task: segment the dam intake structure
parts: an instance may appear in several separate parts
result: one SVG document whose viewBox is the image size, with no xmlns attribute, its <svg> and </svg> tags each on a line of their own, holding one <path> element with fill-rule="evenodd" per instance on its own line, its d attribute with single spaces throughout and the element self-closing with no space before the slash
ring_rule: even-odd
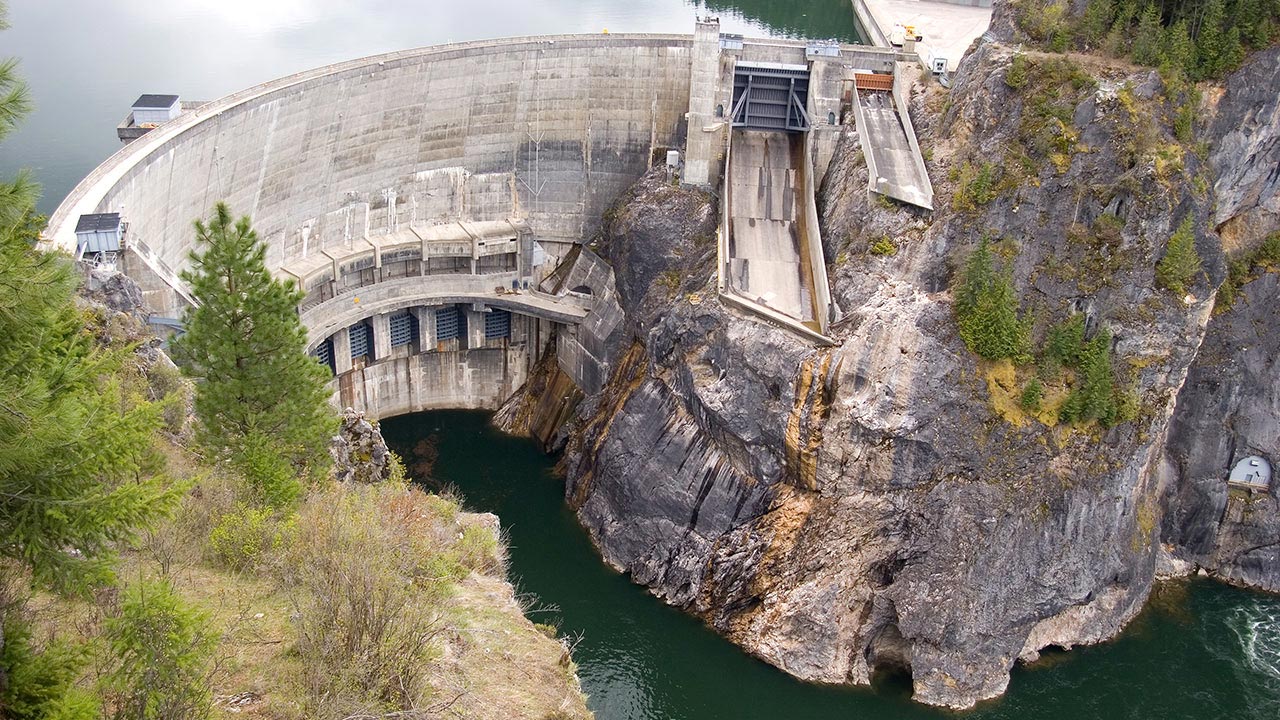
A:
<svg viewBox="0 0 1280 720">
<path fill-rule="evenodd" d="M 681 150 L 676 170 L 682 183 L 721 192 L 719 291 L 729 305 L 821 345 L 836 311 L 830 299 L 813 195 L 856 103 L 855 73 L 893 78 L 903 55 L 892 49 L 724 35 L 710 18 L 688 35 L 568 35 L 483 41 L 408 50 L 345 62 L 281 78 L 178 113 L 140 134 L 86 177 L 53 213 L 42 245 L 82 256 L 86 249 L 74 231 L 82 216 L 119 215 L 118 252 L 110 260 L 140 285 L 152 313 L 174 319 L 193 301 L 179 278 L 195 242 L 189 225 L 220 200 L 253 219 L 273 274 L 294 280 L 307 295 L 299 308 L 314 354 L 333 369 L 335 402 L 380 417 L 437 408 L 496 408 L 519 388 L 551 342 L 560 368 L 585 395 L 600 391 L 611 372 L 610 339 L 624 323 L 611 268 L 588 248 L 609 205 L 662 158 Z"/>
</svg>

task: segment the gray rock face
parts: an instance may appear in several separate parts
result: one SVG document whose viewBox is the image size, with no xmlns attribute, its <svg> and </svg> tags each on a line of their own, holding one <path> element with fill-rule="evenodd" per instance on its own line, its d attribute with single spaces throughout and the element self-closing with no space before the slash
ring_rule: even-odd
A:
<svg viewBox="0 0 1280 720">
<path fill-rule="evenodd" d="M 330 453 L 333 458 L 335 479 L 340 482 L 374 483 L 390 479 L 392 470 L 391 454 L 377 425 L 365 419 L 364 413 L 347 407 L 342 413 L 339 431 L 330 442 Z"/>
<path fill-rule="evenodd" d="M 668 197 L 637 190 L 608 223 L 602 249 L 618 271 L 632 332 L 603 391 L 582 403 L 581 425 L 566 450 L 567 494 L 606 559 L 668 601 L 697 614 L 746 650 L 805 680 L 865 684 L 879 665 L 910 668 L 918 700 L 962 708 L 1004 691 L 1014 662 L 1034 660 L 1042 648 L 1110 639 L 1140 608 L 1154 580 L 1162 523 L 1158 473 L 1175 397 L 1196 352 L 1225 263 L 1216 236 L 1200 233 L 1196 245 L 1206 267 L 1186 302 L 1154 287 L 1154 268 L 1171 233 L 1188 214 L 1206 225 L 1211 199 L 1193 191 L 1192 178 L 1202 170 L 1192 153 L 1174 174 L 1129 144 L 1134 123 L 1159 113 L 1131 114 L 1117 92 L 1127 82 L 1140 102 L 1160 102 L 1156 75 L 1113 70 L 1078 98 L 1068 130 L 1086 148 L 1053 163 L 1042 157 L 1031 177 L 967 213 L 950 207 L 958 188 L 948 179 L 965 162 L 1019 163 L 1004 153 L 1024 136 L 1022 96 L 1003 81 L 1012 52 L 987 43 L 965 60 L 943 115 L 939 97 L 913 98 L 917 131 L 928 148 L 940 207 L 932 216 L 869 202 L 857 131 L 846 131 L 823 184 L 820 205 L 833 293 L 845 316 L 832 330 L 840 346 L 821 350 L 722 306 L 715 295 L 713 268 L 699 238 L 706 221 L 701 205 L 677 189 Z M 949 287 L 955 264 L 984 234 L 1001 239 L 1036 340 L 1073 313 L 1084 313 L 1089 330 L 1110 329 L 1121 377 L 1138 394 L 1138 417 L 1109 429 L 1048 427 L 997 403 L 1024 380 L 1009 366 L 976 362 L 956 334 Z M 866 249 L 883 235 L 896 242 L 895 256 L 873 256 Z M 1170 128 L 1145 119 L 1141 128 L 1160 142 L 1173 143 Z"/>
<path fill-rule="evenodd" d="M 1243 67 L 1229 78 L 1209 132 L 1213 140 L 1210 160 L 1217 178 L 1214 186 L 1217 202 L 1214 220 L 1228 249 L 1251 247 L 1268 234 L 1280 228 L 1280 91 L 1280 47 L 1274 47 L 1251 57 Z"/>
<path fill-rule="evenodd" d="M 1200 352 L 1181 391 L 1170 434 L 1164 476 L 1171 489 L 1163 528 L 1165 541 L 1176 558 L 1207 569 L 1232 582 L 1280 593 L 1280 505 L 1274 480 L 1270 494 L 1228 489 L 1226 481 L 1233 464 L 1250 455 L 1261 455 L 1275 465 L 1280 464 L 1280 332 L 1276 331 L 1277 308 L 1280 304 L 1280 274 L 1269 271 L 1243 286 L 1232 307 L 1211 320 Z"/>
</svg>

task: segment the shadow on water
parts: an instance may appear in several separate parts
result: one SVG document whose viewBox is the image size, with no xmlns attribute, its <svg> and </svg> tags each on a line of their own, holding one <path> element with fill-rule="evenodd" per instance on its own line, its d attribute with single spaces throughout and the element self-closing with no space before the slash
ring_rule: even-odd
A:
<svg viewBox="0 0 1280 720">
<path fill-rule="evenodd" d="M 511 574 L 521 590 L 540 598 L 532 619 L 559 624 L 564 635 L 582 635 L 574 657 L 599 720 L 715 720 L 864 718 L 1008 720 L 1018 719 L 1159 718 L 1163 720 L 1256 719 L 1280 717 L 1280 600 L 1201 581 L 1162 586 L 1151 605 L 1116 641 L 1095 647 L 1045 651 L 1041 662 L 1015 668 L 1008 694 L 964 714 L 941 711 L 910 702 L 911 680 L 903 671 L 878 672 L 870 689 L 806 685 L 746 654 L 687 615 L 660 602 L 604 563 L 563 499 L 563 482 L 552 473 L 555 460 L 540 453 L 532 443 L 490 429 L 487 413 L 448 411 L 393 418 L 382 423 L 386 439 L 411 467 L 427 459 L 433 485 L 446 483 L 460 490 L 470 509 L 497 513 L 511 540 Z"/>
</svg>

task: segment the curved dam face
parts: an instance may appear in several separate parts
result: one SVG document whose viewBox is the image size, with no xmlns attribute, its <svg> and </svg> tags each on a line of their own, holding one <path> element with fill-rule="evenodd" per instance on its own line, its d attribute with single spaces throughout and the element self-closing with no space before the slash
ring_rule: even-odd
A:
<svg viewBox="0 0 1280 720">
<path fill-rule="evenodd" d="M 190 300 L 177 278 L 194 246 L 193 221 L 224 199 L 235 214 L 248 214 L 268 248 L 268 265 L 277 276 L 294 278 L 308 293 L 301 310 L 315 349 L 335 370 L 340 401 L 382 416 L 438 407 L 495 407 L 522 383 L 529 368 L 558 328 L 561 345 L 575 345 L 576 328 L 593 305 L 609 302 L 609 277 L 583 292 L 540 298 L 539 283 L 571 250 L 594 233 L 608 204 L 649 168 L 655 155 L 682 146 L 689 93 L 692 36 L 593 35 L 508 39 L 417 49 L 350 61 L 286 77 L 213 101 L 158 127 L 120 150 L 76 187 L 51 218 L 45 242 L 74 253 L 76 221 L 85 214 L 119 213 L 124 223 L 123 269 L 141 284 L 153 313 L 176 318 Z M 561 361 L 584 387 L 601 371 L 571 353 Z"/>
<path fill-rule="evenodd" d="M 179 277 L 196 245 L 192 223 L 224 200 L 236 215 L 247 214 L 267 246 L 267 267 L 305 290 L 299 313 L 310 334 L 310 351 L 334 370 L 335 400 L 379 417 L 438 408 L 496 408 L 515 391 L 553 340 L 559 368 L 587 395 L 599 391 L 609 371 L 608 340 L 622 322 L 611 268 L 583 246 L 597 231 L 607 206 L 657 162 L 669 164 L 668 150 L 682 149 L 680 180 L 707 188 L 718 182 L 730 134 L 768 120 L 774 89 L 750 90 L 764 75 L 785 73 L 791 84 L 788 112 L 803 120 L 805 163 L 826 167 L 848 102 L 854 67 L 891 73 L 896 52 L 720 35 L 717 21 L 699 21 L 693 35 L 588 35 L 506 39 L 415 49 L 340 63 L 268 82 L 182 113 L 140 136 L 101 165 L 74 189 L 51 217 L 44 245 L 113 262 L 140 284 L 153 314 L 174 319 L 193 301 Z M 759 305 L 777 296 L 767 258 L 755 264 L 750 294 Z M 746 181 L 744 198 L 765 197 L 785 171 Z M 826 279 L 816 233 L 809 275 Z M 829 300 L 819 291 L 813 321 L 824 329 Z M 799 192 L 783 179 L 777 192 Z"/>
</svg>

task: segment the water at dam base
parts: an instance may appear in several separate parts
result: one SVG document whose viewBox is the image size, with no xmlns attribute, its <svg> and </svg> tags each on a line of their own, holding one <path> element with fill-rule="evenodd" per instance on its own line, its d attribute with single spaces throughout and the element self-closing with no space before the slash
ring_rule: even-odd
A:
<svg viewBox="0 0 1280 720">
<path fill-rule="evenodd" d="M 1200 580 L 1158 586 L 1147 609 L 1114 642 L 1062 652 L 1046 651 L 1038 664 L 1015 669 L 1007 694 L 966 713 L 945 712 L 911 702 L 909 677 L 881 674 L 871 688 L 840 688 L 805 684 L 749 656 L 693 618 L 667 606 L 604 564 L 563 499 L 563 481 L 552 472 L 556 459 L 542 454 L 531 441 L 505 435 L 490 427 L 487 412 L 444 411 L 390 418 L 381 424 L 388 443 L 404 457 L 411 474 L 429 478 L 429 488 L 456 487 L 470 510 L 497 513 L 510 540 L 510 576 L 521 592 L 537 597 L 530 617 L 537 622 L 558 624 L 562 635 L 581 637 L 574 654 L 590 705 L 600 720 L 797 720 L 843 718 L 889 719 L 1042 720 L 1118 719 L 1205 720 L 1220 718 L 1263 720 L 1280 716 L 1280 599 Z"/>
</svg>

